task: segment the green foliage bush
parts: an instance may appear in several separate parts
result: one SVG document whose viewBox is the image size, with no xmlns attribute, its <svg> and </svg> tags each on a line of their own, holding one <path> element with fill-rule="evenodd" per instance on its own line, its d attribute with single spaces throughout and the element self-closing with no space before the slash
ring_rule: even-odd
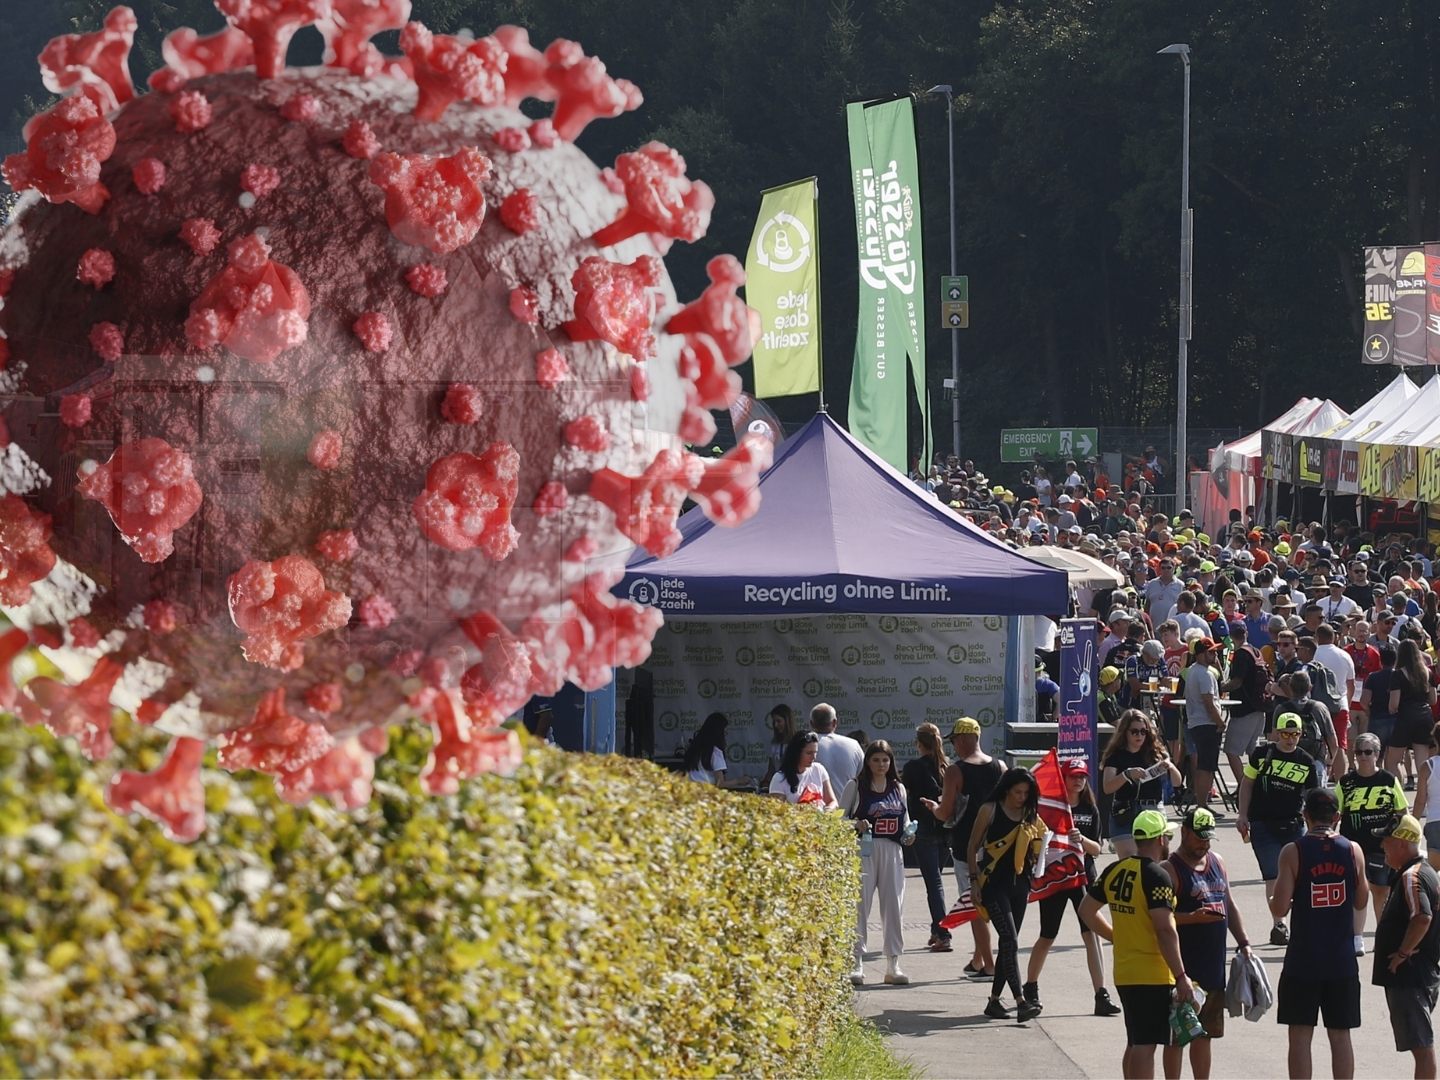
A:
<svg viewBox="0 0 1440 1080">
<path fill-rule="evenodd" d="M 69 745 L 0 717 L 0 1075 L 677 1075 L 808 1075 L 817 1070 L 823 1044 L 849 1008 L 848 968 L 858 881 L 853 836 L 838 820 L 772 800 L 720 792 L 638 762 L 530 747 L 517 776 L 471 781 L 453 798 L 424 797 L 416 781 L 426 749 L 421 738 L 401 737 L 381 761 L 372 804 L 350 815 L 320 803 L 294 808 L 275 797 L 267 778 L 207 770 L 208 833 L 193 846 L 169 843 L 153 825 L 111 815 L 101 798 L 110 767 L 91 765 Z M 159 762 L 158 744 L 139 751 L 144 768 Z M 127 743 L 154 735 L 129 729 Z"/>
</svg>

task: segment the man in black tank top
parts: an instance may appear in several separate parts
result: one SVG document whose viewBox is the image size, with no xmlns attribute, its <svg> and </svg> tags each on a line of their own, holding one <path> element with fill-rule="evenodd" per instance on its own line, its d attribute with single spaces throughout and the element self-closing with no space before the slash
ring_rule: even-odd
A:
<svg viewBox="0 0 1440 1080">
<path fill-rule="evenodd" d="M 1354 911 L 1363 911 L 1369 898 L 1362 850 L 1337 833 L 1338 804 L 1334 794 L 1321 788 L 1306 793 L 1303 810 L 1306 833 L 1282 849 L 1270 908 L 1277 920 L 1291 914 L 1290 936 L 1278 988 L 1276 1016 L 1279 1023 L 1288 1027 L 1290 1076 L 1311 1076 L 1311 1045 L 1317 1018 L 1322 1018 L 1330 1042 L 1333 1076 L 1354 1076 L 1354 1059 L 1350 1032 L 1361 1025 L 1359 971 L 1352 940 Z"/>
<path fill-rule="evenodd" d="M 978 810 L 991 796 L 1005 768 L 980 749 L 981 724 L 973 718 L 962 716 L 954 724 L 950 737 L 956 760 L 946 774 L 941 801 L 921 800 L 943 824 L 954 822 L 950 836 L 958 898 L 971 888 L 966 857 L 966 848 Z M 970 924 L 974 940 L 974 953 L 963 970 L 971 979 L 992 979 L 995 971 L 993 949 L 988 922 L 975 918 Z"/>
</svg>

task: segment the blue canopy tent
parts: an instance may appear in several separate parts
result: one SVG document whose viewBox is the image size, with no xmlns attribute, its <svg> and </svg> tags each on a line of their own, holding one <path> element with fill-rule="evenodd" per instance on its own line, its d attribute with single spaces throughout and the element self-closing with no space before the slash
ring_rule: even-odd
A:
<svg viewBox="0 0 1440 1080">
<path fill-rule="evenodd" d="M 930 498 L 846 432 L 823 412 L 781 446 L 776 460 L 760 480 L 762 500 L 758 512 L 739 529 L 717 527 L 696 507 L 680 517 L 681 545 L 663 559 L 638 551 L 616 593 L 674 615 L 692 617 L 740 616 L 777 617 L 804 614 L 861 613 L 945 615 L 1055 615 L 1066 611 L 1068 588 L 1066 573 L 1044 566 L 997 541 L 958 514 Z"/>
<path fill-rule="evenodd" d="M 773 466 L 760 477 L 761 506 L 740 528 L 717 527 L 696 507 L 680 518 L 681 545 L 662 559 L 637 551 L 615 593 L 665 611 L 668 620 L 786 619 L 793 616 L 861 614 L 888 616 L 1057 616 L 1067 610 L 1069 587 L 1066 572 L 1042 565 L 1001 543 L 921 491 L 822 412 L 780 446 Z M 1005 711 L 1018 717 L 1033 693 L 1030 620 L 1011 618 L 1005 648 Z"/>
</svg>

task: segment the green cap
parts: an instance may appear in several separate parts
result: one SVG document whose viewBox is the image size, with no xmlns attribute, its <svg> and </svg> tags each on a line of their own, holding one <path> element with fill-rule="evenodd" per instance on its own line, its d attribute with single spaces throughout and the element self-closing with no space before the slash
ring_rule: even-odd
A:
<svg viewBox="0 0 1440 1080">
<path fill-rule="evenodd" d="M 1139 841 L 1152 839 L 1166 835 L 1171 831 L 1171 826 L 1160 812 L 1156 810 L 1146 810 L 1137 815 L 1132 824 L 1132 839 Z"/>
</svg>

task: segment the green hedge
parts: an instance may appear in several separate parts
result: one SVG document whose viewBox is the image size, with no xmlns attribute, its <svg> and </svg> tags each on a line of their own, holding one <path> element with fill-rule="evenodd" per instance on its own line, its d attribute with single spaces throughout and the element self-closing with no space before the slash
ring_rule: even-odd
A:
<svg viewBox="0 0 1440 1080">
<path fill-rule="evenodd" d="M 0 1074 L 43 1075 L 678 1075 L 805 1075 L 815 1073 L 823 1044 L 849 1006 L 847 971 L 859 874 L 852 835 L 840 821 L 771 800 L 719 792 L 643 763 L 530 747 L 516 777 L 482 777 L 448 799 L 422 796 L 416 780 L 427 749 L 422 738 L 406 735 L 380 761 L 372 804 L 345 815 L 320 802 L 296 808 L 277 799 L 267 778 L 207 770 L 208 834 L 190 847 L 169 842 L 148 822 L 121 819 L 104 808 L 101 792 L 112 766 L 89 764 L 69 745 L 0 717 Z M 161 742 L 121 721 L 118 731 L 146 769 L 158 764 Z"/>
</svg>

